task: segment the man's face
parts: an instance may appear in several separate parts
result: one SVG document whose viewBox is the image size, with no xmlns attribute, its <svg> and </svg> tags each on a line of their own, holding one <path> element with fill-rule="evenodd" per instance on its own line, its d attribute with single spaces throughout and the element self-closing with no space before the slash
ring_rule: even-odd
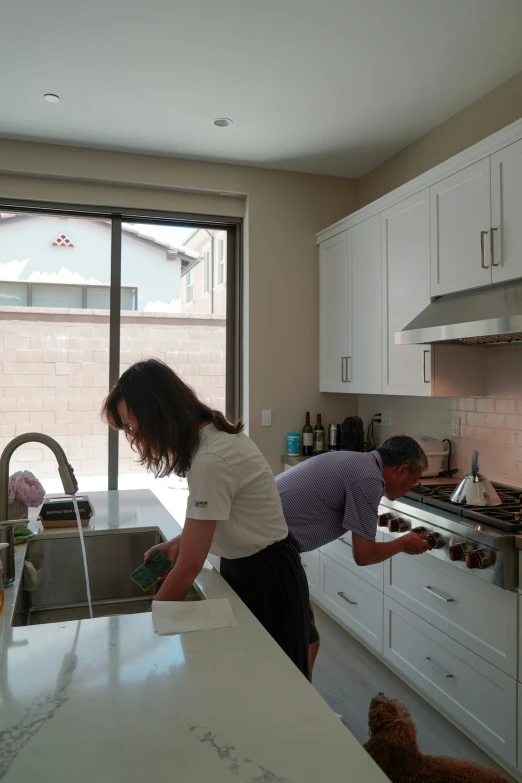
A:
<svg viewBox="0 0 522 783">
<path fill-rule="evenodd" d="M 409 492 L 413 485 L 418 482 L 423 471 L 420 470 L 412 474 L 409 469 L 408 465 L 395 466 L 397 467 L 386 466 L 384 470 L 385 488 L 385 496 L 391 500 L 395 500 Z"/>
</svg>

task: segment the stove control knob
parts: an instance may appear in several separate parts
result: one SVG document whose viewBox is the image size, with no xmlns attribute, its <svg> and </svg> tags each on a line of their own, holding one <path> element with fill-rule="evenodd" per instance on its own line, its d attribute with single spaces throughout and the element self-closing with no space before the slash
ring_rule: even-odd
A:
<svg viewBox="0 0 522 783">
<path fill-rule="evenodd" d="M 465 561 L 466 557 L 465 544 L 456 544 L 449 547 L 449 556 L 451 561 Z"/>
<path fill-rule="evenodd" d="M 403 532 L 408 529 L 408 525 L 405 521 L 398 517 L 395 517 L 388 520 L 388 528 L 390 532 L 396 532 L 394 533 Z"/>
<path fill-rule="evenodd" d="M 378 523 L 379 527 L 388 527 L 388 522 L 391 515 L 385 514 L 387 513 L 383 513 L 379 515 L 378 519 Z"/>
<path fill-rule="evenodd" d="M 430 533 L 426 536 L 427 540 L 433 549 L 439 549 L 443 547 L 445 542 L 443 537 L 441 534 L 434 532 L 435 533 Z"/>
<path fill-rule="evenodd" d="M 466 566 L 470 569 L 485 569 L 494 563 L 494 554 L 486 550 L 475 550 L 470 552 L 466 553 Z"/>
<path fill-rule="evenodd" d="M 419 526 L 412 529 L 412 532 L 425 536 L 429 533 L 428 529 L 422 526 Z"/>
</svg>

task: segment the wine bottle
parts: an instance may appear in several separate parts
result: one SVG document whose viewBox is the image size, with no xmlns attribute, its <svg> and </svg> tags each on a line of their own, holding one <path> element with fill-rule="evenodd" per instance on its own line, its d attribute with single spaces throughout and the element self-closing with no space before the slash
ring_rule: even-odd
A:
<svg viewBox="0 0 522 783">
<path fill-rule="evenodd" d="M 314 428 L 313 433 L 313 452 L 315 456 L 324 452 L 324 427 L 321 422 L 321 414 L 317 414 L 317 422 Z"/>
<path fill-rule="evenodd" d="M 306 422 L 303 428 L 302 446 L 302 450 L 303 456 L 313 456 L 313 431 L 312 427 L 310 423 L 310 412 L 306 412 Z"/>
</svg>

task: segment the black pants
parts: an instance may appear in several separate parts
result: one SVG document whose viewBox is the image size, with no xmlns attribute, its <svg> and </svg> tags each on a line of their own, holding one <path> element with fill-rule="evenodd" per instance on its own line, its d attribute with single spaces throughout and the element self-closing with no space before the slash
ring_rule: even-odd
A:
<svg viewBox="0 0 522 783">
<path fill-rule="evenodd" d="M 309 609 L 308 582 L 299 555 L 286 538 L 251 556 L 232 560 L 221 558 L 220 573 L 249 609 L 306 677 L 308 677 Z"/>
</svg>

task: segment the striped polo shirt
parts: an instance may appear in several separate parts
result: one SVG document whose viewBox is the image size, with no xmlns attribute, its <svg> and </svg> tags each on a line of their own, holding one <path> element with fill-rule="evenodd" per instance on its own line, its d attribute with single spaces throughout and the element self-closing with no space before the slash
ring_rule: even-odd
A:
<svg viewBox="0 0 522 783">
<path fill-rule="evenodd" d="M 290 534 L 300 552 L 311 551 L 337 539 L 348 530 L 368 539 L 375 540 L 378 520 L 378 509 L 385 487 L 381 457 L 377 451 L 365 453 L 345 451 L 325 453 L 304 462 L 277 476 L 276 482 Z"/>
</svg>

